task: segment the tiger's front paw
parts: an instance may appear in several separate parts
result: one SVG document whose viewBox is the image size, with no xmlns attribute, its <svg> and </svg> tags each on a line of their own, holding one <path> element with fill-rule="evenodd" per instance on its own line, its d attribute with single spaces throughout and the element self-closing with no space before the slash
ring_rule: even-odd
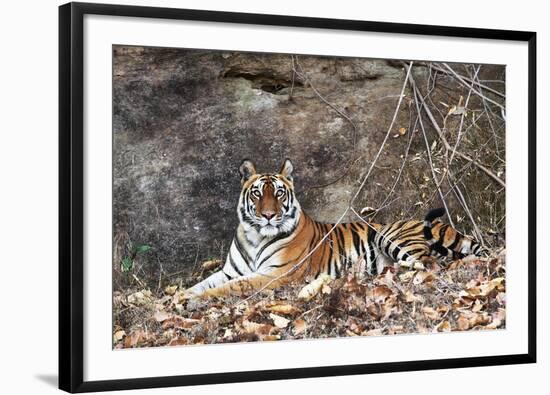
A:
<svg viewBox="0 0 550 395">
<path fill-rule="evenodd" d="M 424 264 L 420 261 L 401 261 L 397 264 L 401 267 L 411 270 L 426 270 L 426 268 Z"/>
<path fill-rule="evenodd" d="M 181 294 L 180 298 L 183 300 L 186 300 L 195 299 L 200 297 L 201 296 L 193 292 L 188 292 L 188 290 L 186 290 Z"/>
<path fill-rule="evenodd" d="M 195 287 L 191 287 L 183 291 L 180 295 L 180 299 L 183 300 L 187 300 L 196 299 L 200 298 L 204 296 L 204 291 Z"/>
</svg>

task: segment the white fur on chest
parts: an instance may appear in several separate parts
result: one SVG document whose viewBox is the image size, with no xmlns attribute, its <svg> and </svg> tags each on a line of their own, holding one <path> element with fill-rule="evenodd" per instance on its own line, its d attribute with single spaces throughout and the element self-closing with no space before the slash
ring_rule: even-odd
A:
<svg viewBox="0 0 550 395">
<path fill-rule="evenodd" d="M 243 245 L 248 255 L 251 259 L 251 263 L 256 271 L 261 263 L 262 268 L 269 265 L 276 265 L 280 263 L 280 257 L 276 252 L 280 250 L 280 243 L 283 241 L 272 242 L 274 237 L 264 236 L 251 227 L 246 230 L 244 227 L 240 227 L 239 231 L 241 236 L 240 240 L 243 240 Z"/>
</svg>

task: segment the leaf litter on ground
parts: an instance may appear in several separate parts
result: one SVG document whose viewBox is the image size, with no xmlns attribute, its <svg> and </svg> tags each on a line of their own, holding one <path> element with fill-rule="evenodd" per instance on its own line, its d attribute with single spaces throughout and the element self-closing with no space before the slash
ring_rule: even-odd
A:
<svg viewBox="0 0 550 395">
<path fill-rule="evenodd" d="M 131 289 L 115 292 L 113 296 L 114 315 L 113 342 L 115 348 L 146 347 L 317 338 L 349 336 L 378 336 L 411 333 L 426 333 L 505 328 L 506 307 L 505 253 L 500 253 L 496 257 L 456 260 L 436 271 L 387 268 L 377 276 L 360 280 L 351 273 L 335 280 L 323 275 L 305 285 L 290 285 L 248 299 L 235 296 L 216 299 L 187 299 L 182 297 L 185 289 L 181 284 L 163 284 L 160 294 L 148 289 Z M 203 263 L 200 267 L 215 267 L 213 261 Z"/>
</svg>

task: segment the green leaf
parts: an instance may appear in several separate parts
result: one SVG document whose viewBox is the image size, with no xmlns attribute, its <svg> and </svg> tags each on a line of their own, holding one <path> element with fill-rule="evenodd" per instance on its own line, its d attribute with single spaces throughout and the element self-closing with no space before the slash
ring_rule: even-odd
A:
<svg viewBox="0 0 550 395">
<path fill-rule="evenodd" d="M 146 252 L 150 250 L 151 250 L 152 247 L 148 245 L 138 245 L 135 250 L 136 254 L 141 254 Z"/>
<path fill-rule="evenodd" d="M 133 267 L 134 262 L 133 261 L 131 258 L 127 257 L 126 257 L 122 260 L 121 264 L 121 268 L 122 272 L 126 272 L 131 270 Z"/>
</svg>

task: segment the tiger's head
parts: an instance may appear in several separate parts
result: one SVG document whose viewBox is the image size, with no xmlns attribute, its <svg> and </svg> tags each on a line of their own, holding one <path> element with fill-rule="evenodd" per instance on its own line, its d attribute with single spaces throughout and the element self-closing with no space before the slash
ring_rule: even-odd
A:
<svg viewBox="0 0 550 395">
<path fill-rule="evenodd" d="M 238 218 L 246 231 L 254 230 L 264 237 L 272 237 L 282 233 L 287 233 L 293 231 L 297 225 L 301 214 L 301 208 L 295 196 L 292 173 L 293 167 L 291 160 L 286 159 L 278 173 L 257 173 L 254 164 L 249 160 L 244 160 L 239 168 L 242 188 L 238 206 Z"/>
</svg>

